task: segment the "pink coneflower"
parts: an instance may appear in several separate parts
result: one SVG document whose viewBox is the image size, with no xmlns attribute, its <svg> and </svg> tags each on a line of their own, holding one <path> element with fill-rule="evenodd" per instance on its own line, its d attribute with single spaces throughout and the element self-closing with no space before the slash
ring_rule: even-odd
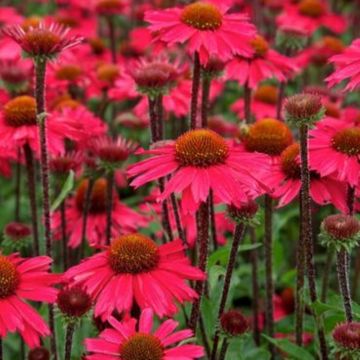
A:
<svg viewBox="0 0 360 360">
<path fill-rule="evenodd" d="M 39 133 L 36 118 L 36 102 L 34 97 L 23 95 L 12 99 L 5 104 L 0 114 L 0 129 L 1 145 L 5 146 L 10 149 L 16 149 L 27 144 L 37 153 L 39 153 Z M 59 119 L 50 115 L 47 119 L 47 127 L 49 142 L 48 146 L 51 153 L 62 153 L 64 146 L 64 138 L 67 137 L 74 140 L 79 140 L 80 133 L 76 127 L 78 119 L 65 118 Z"/>
<path fill-rule="evenodd" d="M 202 65 L 206 64 L 211 56 L 216 56 L 221 60 L 225 61 L 231 59 L 234 55 L 249 56 L 254 52 L 248 44 L 249 39 L 255 35 L 255 27 L 248 22 L 248 17 L 243 14 L 228 14 L 229 6 L 218 0 L 209 0 L 196 2 L 181 8 L 172 8 L 160 11 L 150 11 L 145 14 L 145 21 L 150 23 L 149 29 L 156 34 L 156 38 L 171 46 L 180 43 L 186 43 L 188 51 L 192 54 L 198 51 Z"/>
<path fill-rule="evenodd" d="M 286 148 L 282 153 L 280 157 L 274 161 L 272 173 L 267 179 L 267 185 L 275 190 L 271 195 L 276 198 L 279 198 L 279 208 L 286 205 L 299 195 L 301 187 L 300 165 L 299 144 L 295 143 Z M 332 204 L 342 212 L 347 212 L 346 195 L 347 189 L 346 184 L 339 181 L 329 176 L 321 177 L 317 171 L 311 171 L 310 196 L 314 202 L 322 206 L 328 204 Z M 310 167 L 312 163 L 312 151 L 310 154 Z"/>
<path fill-rule="evenodd" d="M 119 313 L 131 311 L 134 300 L 141 309 L 149 307 L 153 309 L 158 316 L 171 316 L 177 312 L 176 301 L 180 302 L 191 301 L 197 297 L 197 293 L 186 284 L 186 280 L 204 280 L 205 276 L 201 271 L 191 265 L 189 260 L 185 257 L 183 247 L 180 240 L 175 241 L 159 246 L 152 240 L 146 236 L 138 233 L 134 233 L 115 238 L 106 250 L 87 259 L 80 264 L 71 268 L 64 275 L 76 284 L 84 286 L 95 302 L 95 317 L 101 316 L 103 320 L 107 320 L 116 309 Z"/>
<path fill-rule="evenodd" d="M 323 26 L 338 34 L 342 34 L 346 29 L 346 20 L 342 16 L 332 13 L 329 9 L 327 2 L 323 0 L 302 0 L 297 3 L 289 2 L 285 6 L 284 10 L 276 19 L 278 26 L 296 28 L 306 31 L 307 35 L 312 35 L 316 30 Z"/>
<path fill-rule="evenodd" d="M 205 129 L 187 131 L 175 141 L 170 141 L 151 150 L 144 151 L 144 154 L 154 155 L 152 157 L 130 166 L 128 171 L 128 175 L 135 178 L 130 185 L 137 187 L 157 179 L 173 174 L 172 178 L 165 186 L 165 190 L 161 197 L 163 199 L 174 193 L 182 193 L 182 205 L 185 212 L 195 212 L 201 202 L 205 202 L 212 189 L 217 200 L 226 204 L 239 204 L 264 192 L 260 179 L 266 174 L 269 161 L 267 155 L 255 154 L 250 155 L 231 141 L 227 141 L 215 132 Z M 223 174 L 227 174 L 225 181 Z"/>
<path fill-rule="evenodd" d="M 359 161 L 360 151 L 360 128 L 352 123 L 345 120 L 334 119 L 330 118 L 326 118 L 318 123 L 316 128 L 310 132 L 310 140 L 309 147 L 311 154 L 311 169 L 318 171 L 321 176 L 334 176 L 340 181 L 344 181 L 348 183 L 352 186 L 357 186 L 359 182 L 360 172 L 360 165 Z"/>
<path fill-rule="evenodd" d="M 326 80 L 331 87 L 345 80 L 349 80 L 345 88 L 346 91 L 352 91 L 360 85 L 360 69 L 359 71 L 360 63 L 360 39 L 357 39 L 341 54 L 336 55 L 330 58 L 330 62 L 334 64 L 336 69 Z"/>
<path fill-rule="evenodd" d="M 48 273 L 52 260 L 48 257 L 43 256 L 26 259 L 20 257 L 16 254 L 8 256 L 0 255 L 0 335 L 2 338 L 6 336 L 8 332 L 19 332 L 28 346 L 32 348 L 40 345 L 40 336 L 49 336 L 50 332 L 46 324 L 36 311 L 23 300 L 27 300 L 52 303 L 56 300 L 57 290 L 51 286 L 59 282 L 59 276 Z"/>
<path fill-rule="evenodd" d="M 89 210 L 87 218 L 86 238 L 91 246 L 102 246 L 105 242 L 105 233 L 107 220 L 106 209 L 106 197 L 107 181 L 102 178 L 96 180 L 92 188 L 90 199 Z M 89 180 L 83 180 L 78 187 L 75 196 L 67 201 L 66 215 L 67 221 L 67 228 L 69 239 L 68 247 L 75 248 L 81 244 L 82 238 L 82 234 L 83 214 L 86 192 L 89 185 Z M 148 223 L 145 217 L 128 207 L 119 200 L 117 196 L 113 196 L 112 221 L 112 237 L 118 236 L 121 233 L 126 233 L 135 231 L 140 227 L 145 227 Z M 53 220 L 52 225 L 55 232 L 55 237 L 59 237 L 57 232 L 59 232 L 61 227 L 61 217 L 59 212 L 53 213 Z"/>
<path fill-rule="evenodd" d="M 44 56 L 50 58 L 54 57 L 64 50 L 75 46 L 79 44 L 83 41 L 83 38 L 78 36 L 68 36 L 69 29 L 59 24 L 55 23 L 48 25 L 41 23 L 36 27 L 31 27 L 26 31 L 19 25 L 8 27 L 3 29 L 3 33 L 11 38 L 20 45 L 23 50 L 32 57 Z"/>
<path fill-rule="evenodd" d="M 94 2 L 95 12 L 103 16 L 112 16 L 122 14 L 127 1 L 121 0 L 95 0 Z"/>
<path fill-rule="evenodd" d="M 276 86 L 270 85 L 260 85 L 254 92 L 252 97 L 251 104 L 251 110 L 256 119 L 260 119 L 274 116 L 276 113 L 276 108 L 278 96 L 278 90 Z M 243 98 L 241 98 L 231 105 L 231 110 L 237 114 L 240 119 L 244 119 L 245 115 L 245 102 Z"/>
<path fill-rule="evenodd" d="M 282 55 L 274 50 L 271 49 L 267 41 L 260 35 L 258 35 L 250 40 L 249 44 L 254 50 L 254 54 L 249 56 L 237 56 L 227 64 L 227 76 L 231 79 L 235 79 L 242 85 L 247 84 L 250 88 L 254 88 L 262 81 L 271 78 L 275 78 L 279 81 L 285 81 L 291 77 L 298 70 L 297 67 L 292 59 Z"/>
<path fill-rule="evenodd" d="M 67 176 L 71 170 L 72 171 L 79 175 L 83 167 L 83 163 L 84 157 L 81 152 L 73 151 L 66 151 L 50 158 L 49 162 L 49 166 L 52 173 L 56 176 Z"/>
<path fill-rule="evenodd" d="M 186 340 L 193 336 L 192 330 L 183 330 L 174 332 L 179 323 L 174 320 L 170 319 L 162 323 L 155 332 L 152 332 L 153 324 L 153 311 L 150 309 L 144 309 L 141 314 L 139 321 L 133 318 L 129 318 L 120 322 L 113 317 L 108 320 L 112 328 L 103 331 L 97 339 L 86 339 L 85 343 L 87 350 L 93 355 L 88 355 L 85 359 L 92 360 L 179 360 L 191 360 L 199 358 L 204 355 L 204 351 L 202 347 L 197 345 L 188 344 Z M 182 343 L 186 341 L 186 344 Z"/>
</svg>

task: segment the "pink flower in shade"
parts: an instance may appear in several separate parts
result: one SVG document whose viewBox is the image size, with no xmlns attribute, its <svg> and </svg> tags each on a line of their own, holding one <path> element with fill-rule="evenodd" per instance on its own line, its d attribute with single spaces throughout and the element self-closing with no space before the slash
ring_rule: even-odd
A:
<svg viewBox="0 0 360 360">
<path fill-rule="evenodd" d="M 10 24 L 21 23 L 23 19 L 23 18 L 18 12 L 16 8 L 12 6 L 1 6 L 0 18 L 0 22 L 2 25 L 5 24 Z"/>
<path fill-rule="evenodd" d="M 36 119 L 36 102 L 34 97 L 24 95 L 12 99 L 5 104 L 0 114 L 0 145 L 8 148 L 14 150 L 27 144 L 37 153 L 39 153 L 39 134 Z M 49 140 L 48 146 L 50 153 L 62 153 L 64 146 L 64 139 L 67 137 L 74 140 L 78 140 L 81 134 L 78 130 L 78 119 L 66 118 L 59 119 L 50 114 L 47 119 L 48 136 Z"/>
<path fill-rule="evenodd" d="M 285 6 L 283 12 L 277 17 L 276 21 L 278 26 L 283 27 L 297 28 L 307 32 L 307 35 L 311 35 L 322 26 L 327 28 L 337 34 L 341 34 L 346 30 L 347 24 L 343 16 L 337 15 L 333 13 L 329 10 L 328 5 L 325 0 L 302 0 L 295 4 L 289 1 Z"/>
<path fill-rule="evenodd" d="M 349 80 L 345 88 L 346 91 L 351 91 L 359 87 L 360 83 L 360 39 L 356 39 L 342 54 L 334 55 L 329 61 L 335 65 L 335 71 L 325 80 L 328 82 L 329 86 L 333 86 L 345 80 Z"/>
<path fill-rule="evenodd" d="M 106 219 L 106 193 L 107 183 L 105 179 L 101 178 L 95 181 L 91 192 L 86 231 L 86 238 L 91 246 L 99 247 L 105 244 L 105 237 L 107 220 Z M 69 239 L 68 245 L 72 248 L 76 248 L 81 244 L 82 238 L 83 211 L 86 192 L 89 185 L 88 180 L 83 180 L 80 184 L 74 197 L 67 201 L 66 215 L 67 221 L 67 228 Z M 120 202 L 117 196 L 114 196 L 112 214 L 112 237 L 118 236 L 121 233 L 126 233 L 135 231 L 140 227 L 145 227 L 148 223 L 147 219 L 143 216 Z M 55 238 L 59 239 L 61 232 L 61 216 L 59 212 L 53 213 L 53 220 L 52 224 Z"/>
<path fill-rule="evenodd" d="M 237 80 L 242 85 L 246 84 L 252 89 L 256 87 L 260 82 L 267 79 L 274 78 L 280 81 L 285 81 L 291 77 L 298 69 L 293 60 L 292 59 L 282 55 L 269 47 L 269 45 L 265 39 L 262 36 L 258 35 L 249 41 L 249 45 L 254 48 L 254 54 L 249 56 L 237 56 L 227 64 L 227 74 L 228 78 Z"/>
<path fill-rule="evenodd" d="M 33 75 L 33 64 L 29 59 L 25 60 L 18 58 L 3 60 L 0 57 L 0 77 L 4 84 L 6 88 L 20 90 L 26 89 L 26 86 Z"/>
<path fill-rule="evenodd" d="M 147 183 L 172 174 L 173 176 L 166 185 L 160 199 L 165 199 L 173 193 L 182 193 L 182 208 L 185 213 L 196 211 L 201 202 L 206 201 L 210 190 L 213 190 L 216 200 L 222 203 L 239 205 L 257 196 L 265 191 L 260 179 L 267 174 L 269 161 L 268 156 L 261 154 L 250 154 L 239 147 L 232 141 L 227 141 L 215 132 L 205 129 L 187 131 L 175 141 L 170 141 L 142 153 L 152 155 L 152 157 L 130 166 L 127 174 L 135 179 L 130 184 L 136 188 Z"/>
<path fill-rule="evenodd" d="M 186 301 L 191 301 L 197 297 L 197 293 L 186 284 L 186 280 L 204 280 L 205 276 L 200 270 L 192 266 L 184 254 L 184 250 L 180 240 L 176 240 L 160 246 L 146 236 L 138 233 L 134 233 L 115 238 L 106 250 L 85 260 L 80 264 L 70 268 L 64 275 L 75 284 L 84 286 L 95 303 L 94 313 L 96 317 L 100 316 L 103 321 L 109 319 L 115 309 L 120 313 L 130 311 L 135 301 L 141 309 L 149 307 L 153 309 L 155 313 L 161 317 L 174 315 L 177 311 L 176 302 L 182 303 Z"/>
<path fill-rule="evenodd" d="M 260 85 L 254 92 L 252 96 L 251 105 L 251 110 L 256 119 L 259 119 L 276 116 L 276 108 L 278 96 L 278 90 L 276 86 L 270 85 Z M 240 119 L 245 119 L 245 102 L 243 98 L 241 98 L 231 105 L 231 111 L 235 112 Z"/>
<path fill-rule="evenodd" d="M 193 360 L 204 356 L 204 351 L 201 346 L 190 344 L 174 345 L 185 341 L 193 336 L 192 330 L 182 330 L 174 332 L 179 323 L 171 319 L 167 320 L 161 324 L 155 332 L 152 332 L 153 324 L 153 312 L 150 308 L 142 311 L 137 325 L 137 319 L 129 318 L 120 322 L 113 317 L 110 317 L 109 321 L 111 328 L 105 330 L 95 339 L 85 339 L 86 350 L 93 354 L 86 357 L 87 360 L 189 360 Z"/>
<path fill-rule="evenodd" d="M 279 208 L 286 205 L 299 195 L 301 187 L 300 165 L 299 148 L 299 144 L 295 143 L 286 148 L 282 153 L 280 157 L 274 160 L 273 165 L 273 169 L 267 180 L 267 185 L 274 190 L 271 194 L 274 198 L 279 198 Z M 320 176 L 318 172 L 313 170 L 310 175 L 311 176 L 310 189 L 310 195 L 313 201 L 319 205 L 332 204 L 342 212 L 347 212 L 346 196 L 347 190 L 346 184 L 337 180 L 330 176 Z M 310 151 L 310 167 L 313 162 L 313 153 Z"/>
<path fill-rule="evenodd" d="M 31 348 L 36 347 L 40 345 L 40 336 L 49 336 L 50 332 L 45 322 L 33 308 L 24 301 L 26 300 L 52 303 L 56 301 L 57 290 L 51 286 L 58 283 L 61 278 L 57 275 L 48 273 L 52 260 L 48 257 L 43 256 L 24 259 L 14 254 L 9 256 L 0 255 L 0 335 L 3 339 L 9 332 L 19 332 L 26 343 Z"/>
<path fill-rule="evenodd" d="M 36 27 L 31 27 L 26 31 L 19 25 L 8 27 L 3 29 L 3 33 L 11 38 L 20 45 L 23 50 L 32 57 L 43 56 L 51 58 L 57 55 L 62 51 L 76 46 L 82 42 L 83 38 L 79 36 L 68 36 L 69 29 L 59 24 L 55 23 L 48 25 L 41 23 Z"/>
<path fill-rule="evenodd" d="M 330 118 L 326 118 L 318 123 L 316 128 L 310 131 L 310 137 L 309 148 L 311 156 L 311 161 L 310 165 L 312 170 L 316 170 L 322 177 L 326 176 L 330 176 L 334 177 L 340 181 L 346 182 L 353 186 L 357 186 L 359 182 L 360 172 L 360 165 L 359 161 L 360 151 L 360 130 L 359 126 L 345 120 L 334 119 Z"/>
<path fill-rule="evenodd" d="M 190 54 L 199 53 L 201 63 L 205 65 L 211 56 L 216 56 L 221 60 L 225 61 L 231 59 L 234 55 L 247 56 L 251 56 L 252 50 L 248 43 L 249 39 L 255 35 L 255 27 L 248 22 L 248 17 L 243 14 L 228 13 L 229 6 L 222 1 L 216 0 L 209 0 L 207 1 L 199 1 L 182 8 L 171 8 L 159 11 L 150 11 L 145 14 L 145 21 L 150 23 L 149 29 L 156 34 L 157 39 L 171 46 L 178 43 L 182 44 L 186 43 L 187 50 Z"/>
<path fill-rule="evenodd" d="M 231 138 L 237 137 L 239 134 L 239 130 L 238 126 L 234 122 L 230 122 L 229 120 L 225 118 L 221 115 L 215 114 L 217 115 L 210 116 L 208 119 L 208 128 L 216 132 L 222 136 L 224 137 Z"/>
</svg>

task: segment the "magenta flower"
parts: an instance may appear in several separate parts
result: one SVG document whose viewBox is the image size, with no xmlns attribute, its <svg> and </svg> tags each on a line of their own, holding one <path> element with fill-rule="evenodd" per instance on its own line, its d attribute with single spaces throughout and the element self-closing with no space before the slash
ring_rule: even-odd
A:
<svg viewBox="0 0 360 360">
<path fill-rule="evenodd" d="M 351 91 L 360 86 L 360 39 L 356 39 L 348 48 L 345 49 L 343 53 L 331 57 L 329 61 L 335 65 L 335 70 L 326 80 L 331 87 L 345 80 L 349 80 L 344 90 Z"/>
<path fill-rule="evenodd" d="M 185 341 L 193 336 L 193 332 L 189 330 L 174 331 L 179 323 L 171 319 L 167 320 L 161 324 L 155 332 L 152 332 L 153 324 L 153 311 L 150 309 L 145 309 L 141 314 L 137 326 L 137 320 L 130 318 L 120 322 L 113 317 L 110 317 L 109 321 L 111 328 L 104 330 L 97 339 L 86 339 L 85 343 L 87 350 L 93 355 L 88 355 L 85 359 L 92 360 L 141 360 L 145 359 L 158 360 L 191 360 L 199 358 L 204 355 L 204 351 L 201 346 L 190 344 L 176 344 Z"/>
<path fill-rule="evenodd" d="M 40 345 L 40 336 L 49 336 L 50 332 L 47 325 L 37 312 L 23 300 L 26 300 L 52 303 L 56 301 L 57 294 L 57 290 L 51 286 L 59 282 L 59 276 L 48 273 L 52 260 L 48 257 L 43 256 L 26 259 L 20 257 L 16 254 L 8 256 L 0 255 L 0 335 L 3 339 L 8 333 L 18 331 L 26 343 L 31 348 L 36 347 Z"/>
<path fill-rule="evenodd" d="M 250 40 L 249 45 L 254 49 L 254 53 L 249 56 L 237 56 L 229 62 L 226 68 L 228 78 L 237 80 L 242 85 L 246 84 L 253 89 L 262 81 L 267 79 L 274 78 L 280 81 L 285 81 L 291 77 L 298 69 L 293 60 L 292 59 L 282 55 L 269 47 L 269 45 L 265 39 L 262 36 L 258 35 L 256 37 Z"/>
<path fill-rule="evenodd" d="M 206 1 L 199 1 L 188 5 L 183 8 L 171 8 L 159 11 L 150 11 L 145 14 L 145 21 L 150 23 L 149 29 L 156 34 L 157 39 L 169 45 L 181 44 L 185 43 L 187 49 L 190 54 L 199 53 L 201 63 L 206 64 L 211 56 L 215 56 L 221 60 L 225 61 L 231 59 L 234 55 L 246 56 L 250 56 L 253 52 L 248 42 L 255 34 L 255 27 L 249 23 L 247 15 L 234 13 L 228 14 L 229 6 L 218 0 L 210 0 Z"/>
<path fill-rule="evenodd" d="M 177 312 L 176 301 L 180 302 L 191 301 L 197 297 L 197 293 L 186 284 L 186 280 L 204 280 L 205 276 L 201 271 L 191 265 L 189 260 L 185 257 L 183 247 L 180 240 L 175 241 L 159 246 L 148 237 L 138 233 L 125 235 L 113 240 L 112 244 L 104 251 L 85 260 L 79 265 L 73 267 L 66 272 L 65 276 L 75 284 L 84 286 L 95 303 L 95 316 L 107 321 L 115 309 L 120 313 L 130 311 L 135 301 L 142 310 L 148 307 L 153 309 L 158 316 L 171 316 Z"/>
<path fill-rule="evenodd" d="M 8 27 L 3 29 L 3 34 L 8 36 L 18 43 L 23 50 L 32 57 L 44 56 L 45 57 L 51 58 L 58 55 L 62 51 L 78 45 L 84 41 L 82 37 L 74 35 L 70 36 L 68 35 L 69 29 L 65 28 L 64 26 L 57 23 L 53 23 L 49 25 L 45 25 L 44 23 L 40 23 L 38 27 L 31 27 L 26 31 L 19 25 Z"/>
<path fill-rule="evenodd" d="M 215 132 L 205 129 L 187 131 L 175 141 L 170 141 L 151 150 L 142 152 L 154 156 L 130 166 L 127 174 L 135 179 L 130 184 L 136 188 L 147 183 L 169 175 L 173 175 L 160 198 L 165 199 L 173 193 L 182 193 L 182 206 L 184 211 L 192 213 L 197 209 L 201 202 L 206 201 L 210 190 L 213 190 L 215 198 L 220 202 L 227 204 L 239 204 L 257 196 L 266 190 L 261 180 L 266 174 L 269 167 L 269 158 L 265 155 L 256 153 L 250 154 L 239 147 L 232 141 L 227 141 Z"/>
</svg>

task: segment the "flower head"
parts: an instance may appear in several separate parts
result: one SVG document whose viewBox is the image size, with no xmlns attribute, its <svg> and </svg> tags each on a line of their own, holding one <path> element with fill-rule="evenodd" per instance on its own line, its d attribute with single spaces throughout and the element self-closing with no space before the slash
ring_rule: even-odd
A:
<svg viewBox="0 0 360 360">
<path fill-rule="evenodd" d="M 264 153 L 273 156 L 279 156 L 283 150 L 293 142 L 293 137 L 289 128 L 281 121 L 271 118 L 265 118 L 252 125 L 242 139 L 248 151 Z"/>
<path fill-rule="evenodd" d="M 229 336 L 237 336 L 242 335 L 248 331 L 249 329 L 249 324 L 246 318 L 239 312 L 235 310 L 230 310 L 230 311 L 223 313 L 220 319 L 221 329 Z"/>
<path fill-rule="evenodd" d="M 251 224 L 255 225 L 256 221 L 255 217 L 257 213 L 259 208 L 256 202 L 254 201 L 250 201 L 247 203 L 243 204 L 242 203 L 240 207 L 233 206 L 235 205 L 228 206 L 228 213 L 229 217 L 235 221 L 237 223 Z"/>
<path fill-rule="evenodd" d="M 248 22 L 248 18 L 244 14 L 227 13 L 229 7 L 215 0 L 210 0 L 206 1 L 198 1 L 188 5 L 183 8 L 172 8 L 161 11 L 148 11 L 145 15 L 145 20 L 150 23 L 150 29 L 160 41 L 164 42 L 169 45 L 173 45 L 177 43 L 186 43 L 188 51 L 192 54 L 199 52 L 201 64 L 206 64 L 211 56 L 215 56 L 224 61 L 228 60 L 236 55 L 248 56 L 253 52 L 248 42 L 255 33 L 255 27 Z"/>
<path fill-rule="evenodd" d="M 119 322 L 113 317 L 109 317 L 110 328 L 103 331 L 97 339 L 87 339 L 85 343 L 87 349 L 90 353 L 86 359 L 93 360 L 108 356 L 110 353 L 112 359 L 131 360 L 160 360 L 180 358 L 192 360 L 202 357 L 204 354 L 203 347 L 190 344 L 182 344 L 174 345 L 189 339 L 193 335 L 191 330 L 174 331 L 178 324 L 177 322 L 171 319 L 167 320 L 161 324 L 155 332 L 152 332 L 153 324 L 153 313 L 151 309 L 145 309 L 141 313 L 138 325 L 136 320 L 132 318 Z"/>
<path fill-rule="evenodd" d="M 131 177 L 135 177 L 131 184 L 136 187 L 173 173 L 174 175 L 166 185 L 165 189 L 159 198 L 163 199 L 176 192 L 183 194 L 183 208 L 186 213 L 193 213 L 198 208 L 199 204 L 207 199 L 210 189 L 212 189 L 217 200 L 226 204 L 239 205 L 265 191 L 261 179 L 267 171 L 269 158 L 262 154 L 249 154 L 240 146 L 235 145 L 234 142 L 228 141 L 213 131 L 206 129 L 199 129 L 186 132 L 174 141 L 145 152 L 154 156 L 129 167 L 128 172 Z M 262 171 L 253 171 L 256 162 L 258 168 L 259 163 L 263 164 Z M 223 173 L 227 173 L 227 181 L 223 181 Z"/>
<path fill-rule="evenodd" d="M 323 245 L 328 246 L 332 246 L 338 250 L 343 248 L 349 252 L 353 247 L 357 245 L 360 239 L 360 223 L 358 219 L 352 216 L 343 214 L 337 214 L 335 215 L 331 215 L 325 218 L 321 226 L 322 232 L 321 237 L 321 241 Z"/>
<path fill-rule="evenodd" d="M 359 357 L 360 353 L 360 322 L 352 322 L 346 323 L 338 324 L 333 331 L 332 336 L 336 347 L 336 351 L 341 355 L 340 359 L 355 359 Z"/>
<path fill-rule="evenodd" d="M 17 25 L 3 29 L 3 33 L 15 40 L 28 55 L 32 57 L 39 57 L 52 58 L 56 56 L 64 50 L 76 46 L 82 42 L 84 38 L 77 36 L 72 36 L 68 35 L 69 30 L 57 23 L 53 23 L 49 25 L 45 25 L 44 23 L 40 23 L 38 27 L 31 27 L 26 31 L 21 27 Z"/>
<path fill-rule="evenodd" d="M 323 117 L 325 111 L 322 104 L 321 97 L 315 94 L 307 93 L 295 95 L 287 99 L 285 106 L 286 116 L 286 120 L 296 126 L 300 126 L 301 124 L 305 124 L 312 125 Z"/>
<path fill-rule="evenodd" d="M 54 302 L 56 298 L 57 290 L 51 286 L 59 281 L 59 276 L 48 273 L 52 259 L 44 256 L 26 259 L 22 258 L 17 255 L 12 255 L 8 256 L 0 255 L 0 337 L 5 337 L 7 333 L 16 331 L 20 333 L 27 345 L 32 348 L 40 345 L 40 336 L 46 336 L 51 333 L 43 320 L 33 308 L 23 300 L 50 302 Z"/>
<path fill-rule="evenodd" d="M 103 320 L 108 319 L 115 309 L 119 312 L 130 311 L 134 301 L 142 308 L 151 307 L 159 316 L 172 315 L 177 311 L 175 299 L 181 303 L 195 299 L 198 295 L 186 284 L 186 280 L 204 280 L 204 274 L 196 268 L 190 265 L 190 261 L 185 257 L 180 239 L 160 246 L 146 236 L 138 233 L 131 233 L 114 239 L 111 245 L 104 251 L 89 258 L 79 265 L 73 267 L 66 272 L 66 277 L 76 285 L 82 285 L 95 302 L 95 316 L 101 316 Z"/>
</svg>

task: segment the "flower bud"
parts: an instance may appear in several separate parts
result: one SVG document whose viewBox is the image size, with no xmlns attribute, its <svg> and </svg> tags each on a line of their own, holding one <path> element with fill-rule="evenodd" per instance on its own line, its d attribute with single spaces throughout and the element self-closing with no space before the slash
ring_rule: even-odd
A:
<svg viewBox="0 0 360 360">
<path fill-rule="evenodd" d="M 350 323 L 344 323 L 337 325 L 333 331 L 332 336 L 335 344 L 337 357 L 340 359 L 360 359 L 360 322 L 352 322 Z"/>
<path fill-rule="evenodd" d="M 256 224 L 256 220 L 255 217 L 259 208 L 256 202 L 252 200 L 248 202 L 243 204 L 242 203 L 240 207 L 234 206 L 236 205 L 231 205 L 227 207 L 228 214 L 233 221 L 239 224 L 240 223 L 249 224 Z"/>
<path fill-rule="evenodd" d="M 76 286 L 70 288 L 66 287 L 61 290 L 60 291 L 57 298 L 57 303 L 58 307 L 62 313 L 65 317 L 73 319 L 75 318 L 79 318 L 85 315 L 90 309 L 92 304 L 91 299 L 87 292 L 80 287 Z"/>
<path fill-rule="evenodd" d="M 230 311 L 223 313 L 220 319 L 221 328 L 225 333 L 226 334 L 230 336 L 238 336 L 242 335 L 247 332 L 249 328 L 249 324 L 247 319 L 239 312 L 235 310 L 230 310 Z"/>
</svg>

